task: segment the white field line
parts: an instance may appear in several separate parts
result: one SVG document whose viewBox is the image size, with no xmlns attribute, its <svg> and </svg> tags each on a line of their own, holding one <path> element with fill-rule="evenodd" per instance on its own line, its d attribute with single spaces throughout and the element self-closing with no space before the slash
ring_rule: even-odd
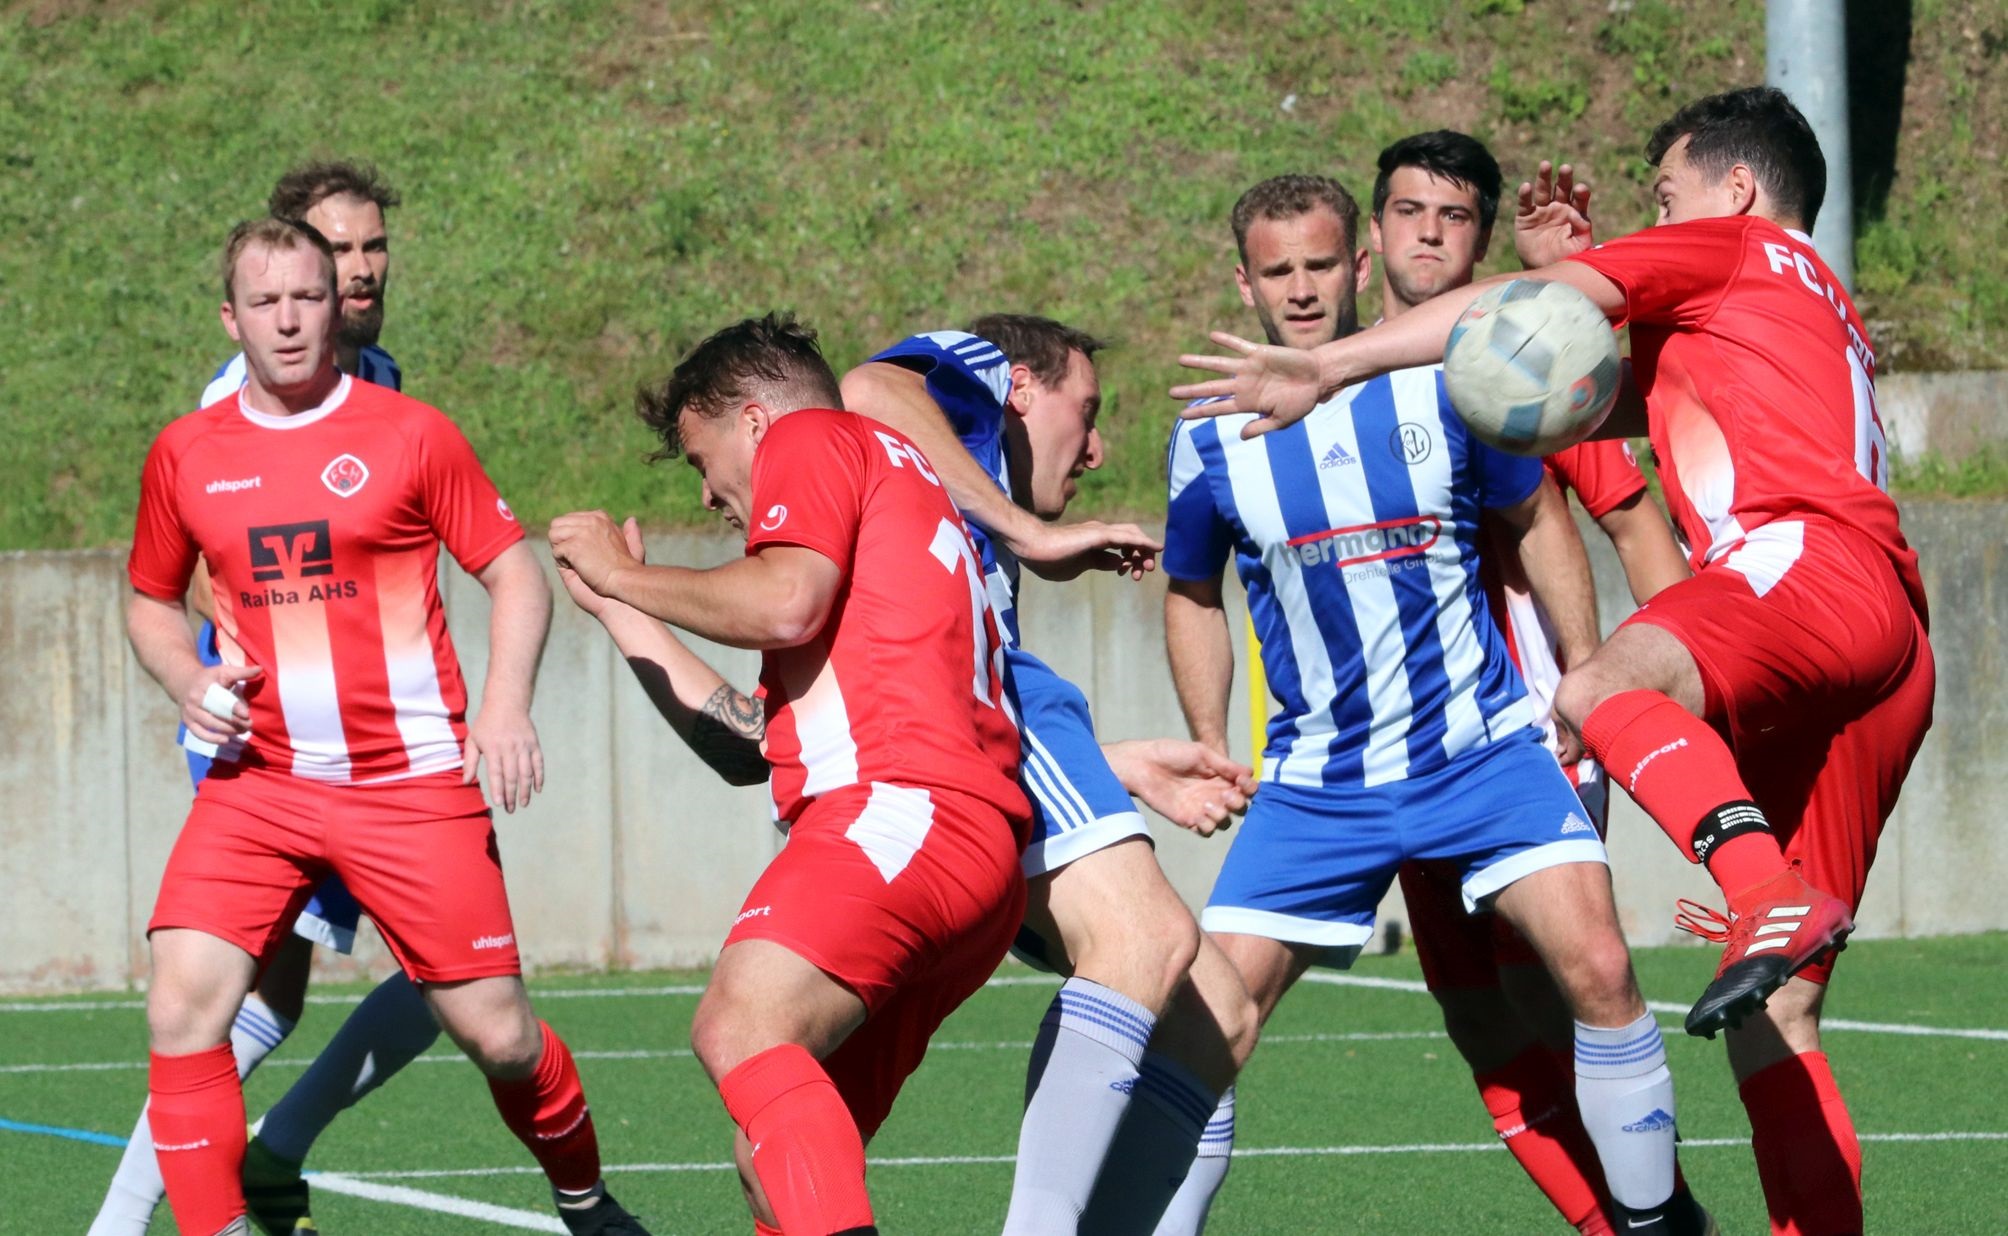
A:
<svg viewBox="0 0 2008 1236">
<path fill-rule="evenodd" d="M 386 1203 L 458 1216 L 522 1230 L 563 1234 L 568 1230 L 557 1216 L 490 1204 L 398 1185 L 376 1183 L 340 1173 L 315 1173 L 312 1178 L 315 1189 Z"/>
<path fill-rule="evenodd" d="M 1278 1034 L 1263 1038 L 1265 1044 L 1285 1044 L 1438 1040 L 1448 1037 L 1441 1031 L 1415 1031 Z M 71 1063 L 32 1063 L 0 1066 L 0 1075 L 145 1070 L 149 1064 L 144 1060 Z M 689 1049 L 580 1050 L 571 1052 L 575 1061 L 627 1061 L 691 1059 L 694 1053 Z M 995 1041 L 937 1041 L 930 1044 L 931 1051 L 1029 1051 L 1034 1044 L 1026 1039 Z M 263 1060 L 259 1066 L 264 1069 L 302 1069 L 312 1063 L 311 1057 L 282 1057 Z M 455 1051 L 435 1051 L 410 1061 L 417 1064 L 450 1064 L 464 1061 L 466 1057 Z"/>
<path fill-rule="evenodd" d="M 1989 1041 L 2008 1041 L 2008 1029 L 1949 1027 L 1830 1018 L 1821 1021 L 1824 1030 Z M 701 983 L 655 986 L 531 990 L 533 1000 L 560 999 L 686 997 L 701 995 L 704 989 Z M 0 1002 L 0 1012 L 54 1012 L 144 1009 L 144 1000 L 106 1001 L 60 1000 Z M 1427 994 L 1423 982 L 1314 971 L 1306 974 L 1302 981 L 1317 984 Z M 1059 979 L 1049 974 L 995 976 L 984 985 L 991 988 L 1056 985 Z M 354 1005 L 363 998 L 358 995 L 308 996 L 309 1004 Z M 1688 1006 L 1669 1001 L 1648 1001 L 1648 1009 L 1659 1014 L 1685 1014 Z M 0 1071 L 52 1071 L 58 1066 L 0 1066 Z M 119 1067 L 106 1065 L 62 1066 L 82 1069 Z M 1265 1041 L 1286 1041 L 1277 1037 Z"/>
<path fill-rule="evenodd" d="M 1275 1147 L 1235 1147 L 1234 1157 L 1267 1157 L 1300 1158 L 1409 1154 L 1482 1153 L 1504 1150 L 1502 1142 L 1487 1142 Z M 530 1164 L 495 1168 L 421 1169 L 344 1172 L 343 1177 L 359 1180 L 404 1180 L 489 1177 L 539 1174 L 541 1169 Z M 2008 1141 L 2008 1131 L 1954 1132 L 1858 1134 L 1858 1140 L 1865 1143 L 1947 1143 Z M 1014 1155 L 964 1155 L 871 1158 L 872 1168 L 1014 1164 Z M 609 1165 L 604 1169 L 608 1176 L 648 1173 L 722 1172 L 735 1170 L 730 1161 Z M 1682 1139 L 1682 1148 L 1748 1148 L 1748 1138 Z M 311 1178 L 318 1184 L 326 1176 L 316 1175 Z"/>
</svg>

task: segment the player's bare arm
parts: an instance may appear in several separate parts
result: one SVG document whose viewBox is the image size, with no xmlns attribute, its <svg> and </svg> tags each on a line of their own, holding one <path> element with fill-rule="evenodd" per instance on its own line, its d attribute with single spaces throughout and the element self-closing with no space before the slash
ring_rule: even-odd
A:
<svg viewBox="0 0 2008 1236">
<path fill-rule="evenodd" d="M 1544 159 L 1538 166 L 1534 180 L 1519 185 L 1513 235 L 1516 253 L 1524 269 L 1539 269 L 1590 248 L 1594 243 L 1590 211 L 1591 187 L 1575 180 L 1575 170 L 1569 163 L 1557 166 Z"/>
<path fill-rule="evenodd" d="M 1650 496 L 1642 491 L 1598 518 L 1599 525 L 1610 539 L 1617 553 L 1635 602 L 1642 606 L 1662 589 L 1689 577 L 1691 571 L 1666 519 Z"/>
<path fill-rule="evenodd" d="M 215 703 L 212 687 L 228 692 L 238 684 L 257 678 L 263 671 L 257 666 L 202 666 L 184 606 L 134 591 L 127 604 L 128 636 L 139 662 L 177 705 L 182 722 L 194 736 L 219 747 L 249 732 L 249 708 L 239 697 L 224 716 L 205 706 L 205 698 Z"/>
<path fill-rule="evenodd" d="M 543 757 L 530 712 L 534 681 L 550 622 L 552 602 L 548 585 L 531 548 L 520 540 L 495 558 L 475 577 L 489 595 L 491 608 L 489 657 L 479 713 L 469 721 L 462 780 L 475 782 L 485 761 L 489 775 L 488 798 L 507 813 L 529 804 L 533 793 L 543 791 Z"/>
<path fill-rule="evenodd" d="M 713 569 L 650 565 L 634 558 L 619 527 L 602 511 L 560 516 L 550 527 L 552 553 L 595 593 L 617 600 L 656 619 L 718 643 L 756 650 L 799 646 L 822 631 L 842 581 L 842 569 L 816 550 L 790 545 L 767 545 L 752 555 Z"/>
<path fill-rule="evenodd" d="M 632 607 L 594 593 L 568 566 L 559 565 L 559 577 L 572 601 L 604 626 L 658 712 L 694 753 L 731 785 L 750 785 L 765 782 L 771 770 L 759 747 L 765 731 L 764 709 L 758 701 L 737 690 L 661 623 Z M 621 528 L 632 557 L 645 562 L 645 547 L 637 522 L 630 517 Z"/>
<path fill-rule="evenodd" d="M 1125 789 L 1161 815 L 1203 836 L 1232 825 L 1232 818 L 1244 812 L 1257 787 L 1251 770 L 1211 747 L 1196 741 L 1161 738 L 1104 743 L 1100 749 Z"/>
<path fill-rule="evenodd" d="M 1449 332 L 1463 312 L 1490 286 L 1519 278 L 1567 282 L 1584 292 L 1613 320 L 1622 316 L 1626 304 L 1622 288 L 1603 275 L 1578 262 L 1563 261 L 1517 275 L 1501 275 L 1446 291 L 1392 319 L 1308 351 L 1251 342 L 1226 332 L 1212 332 L 1211 340 L 1234 355 L 1185 354 L 1179 363 L 1222 376 L 1172 388 L 1172 398 L 1215 401 L 1185 408 L 1180 416 L 1191 419 L 1247 412 L 1260 414 L 1241 431 L 1247 439 L 1300 421 L 1318 403 L 1340 389 L 1393 371 L 1441 362 Z"/>
<path fill-rule="evenodd" d="M 1052 580 L 1072 579 L 1087 570 L 1110 570 L 1137 579 L 1153 568 L 1161 544 L 1135 525 L 1084 521 L 1068 524 L 1048 524 L 1007 495 L 962 444 L 927 390 L 923 375 L 889 362 L 868 362 L 845 373 L 841 382 L 845 408 L 892 426 L 920 447 L 963 517 L 981 526 L 1035 573 Z"/>
<path fill-rule="evenodd" d="M 1531 593 L 1547 613 L 1557 639 L 1559 657 L 1564 665 L 1580 665 L 1594 653 L 1600 641 L 1594 584 L 1585 547 L 1577 531 L 1566 499 L 1545 472 L 1534 493 L 1519 503 L 1495 511 L 1515 535 Z M 1557 727 L 1563 750 L 1557 753 L 1565 764 L 1581 758 L 1580 741 L 1564 727 Z"/>
<path fill-rule="evenodd" d="M 1219 579 L 1210 580 L 1169 580 L 1164 609 L 1167 652 L 1174 686 L 1193 739 L 1224 755 L 1227 750 L 1227 719 L 1234 669 L 1232 638 Z"/>
</svg>

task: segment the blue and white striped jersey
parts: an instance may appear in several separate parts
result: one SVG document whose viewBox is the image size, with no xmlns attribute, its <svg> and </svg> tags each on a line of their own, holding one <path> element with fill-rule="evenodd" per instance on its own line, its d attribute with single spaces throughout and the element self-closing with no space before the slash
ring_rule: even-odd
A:
<svg viewBox="0 0 2008 1236">
<path fill-rule="evenodd" d="M 1478 574 L 1477 532 L 1480 509 L 1510 506 L 1532 495 L 1542 476 L 1541 461 L 1498 453 L 1471 438 L 1443 393 L 1440 366 L 1406 370 L 1346 389 L 1285 430 L 1244 441 L 1239 436 L 1250 415 L 1180 422 L 1171 439 L 1164 570 L 1175 579 L 1218 579 L 1231 552 L 1246 590 L 1270 688 L 1280 706 L 1269 722 L 1262 779 L 1304 786 L 1377 786 L 1427 772 L 1466 750 L 1528 727 L 1533 714 L 1498 629 L 1488 616 Z"/>
<path fill-rule="evenodd" d="M 929 394 L 944 413 L 965 449 L 981 464 L 1008 494 L 1010 487 L 1003 432 L 1005 406 L 1011 390 L 1010 362 L 993 343 L 960 330 L 915 334 L 870 357 L 870 361 L 894 364 L 923 374 Z M 1015 645 L 1020 642 L 1016 608 L 1020 564 L 1007 550 L 995 544 L 987 531 L 972 521 L 968 528 L 982 558 L 990 598 L 1007 641 Z"/>
<path fill-rule="evenodd" d="M 390 355 L 374 345 L 362 348 L 359 353 L 357 370 L 352 376 L 389 389 L 401 391 L 401 370 Z M 245 382 L 245 360 L 240 352 L 221 366 L 203 391 L 198 407 L 206 407 L 236 392 Z"/>
</svg>

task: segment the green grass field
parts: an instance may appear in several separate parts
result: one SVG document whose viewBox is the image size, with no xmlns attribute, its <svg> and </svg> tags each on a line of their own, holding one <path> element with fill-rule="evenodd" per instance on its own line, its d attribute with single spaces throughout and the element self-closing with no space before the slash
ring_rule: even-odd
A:
<svg viewBox="0 0 2008 1236">
<path fill-rule="evenodd" d="M 1427 997 L 1408 987 L 1418 971 L 1407 955 L 1363 960 L 1354 974 L 1378 985 L 1306 982 L 1284 1002 L 1241 1085 L 1238 1156 L 1209 1229 L 1219 1233 L 1559 1231 L 1562 1226 L 1503 1152 Z M 1863 1136 L 1870 1231 L 1911 1233 L 1998 1233 L 2008 1198 L 2008 1117 L 2001 1109 L 2008 1022 L 1999 975 L 2008 937 L 1862 943 L 1849 950 L 1829 1006 L 1829 1050 Z M 629 974 L 539 979 L 540 1009 L 579 1054 L 614 1190 L 660 1234 L 748 1231 L 728 1164 L 730 1124 L 686 1047 L 698 974 Z M 473 1233 L 548 1228 L 546 1186 L 499 1122 L 472 1066 L 444 1056 L 426 1059 L 335 1124 L 316 1151 L 316 1166 L 341 1178 L 322 1182 L 315 1210 L 327 1234 Z M 874 1195 L 885 1231 L 904 1235 L 996 1232 L 1008 1197 L 1026 1050 L 1052 988 L 1045 979 L 1013 968 L 950 1021 L 872 1149 Z M 11 1184 L 0 1231 L 75 1232 L 86 1227 L 120 1152 L 114 1147 L 16 1130 L 22 1124 L 123 1136 L 144 1096 L 144 1017 L 130 996 L 0 1002 L 0 1141 Z M 1667 1014 L 1689 1180 L 1729 1234 L 1762 1233 L 1766 1225 L 1742 1113 L 1718 1045 L 1686 1038 Z M 272 1101 L 340 1020 L 356 988 L 324 988 L 301 1029 L 251 1080 L 252 1110 Z M 1637 957 L 1648 998 L 1683 1006 L 1711 972 L 1709 951 L 1659 948 Z M 447 1214 L 471 1201 L 521 1212 L 513 1222 Z"/>
</svg>

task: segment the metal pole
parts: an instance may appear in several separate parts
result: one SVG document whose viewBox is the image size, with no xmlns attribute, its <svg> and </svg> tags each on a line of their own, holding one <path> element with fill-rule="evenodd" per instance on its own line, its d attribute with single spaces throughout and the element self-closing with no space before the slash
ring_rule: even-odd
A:
<svg viewBox="0 0 2008 1236">
<path fill-rule="evenodd" d="M 1851 291 L 1853 284 L 1853 220 L 1845 0 L 1769 0 L 1766 17 L 1766 83 L 1784 91 L 1804 113 L 1820 143 L 1827 165 L 1827 189 L 1813 235 L 1821 256 Z"/>
</svg>

